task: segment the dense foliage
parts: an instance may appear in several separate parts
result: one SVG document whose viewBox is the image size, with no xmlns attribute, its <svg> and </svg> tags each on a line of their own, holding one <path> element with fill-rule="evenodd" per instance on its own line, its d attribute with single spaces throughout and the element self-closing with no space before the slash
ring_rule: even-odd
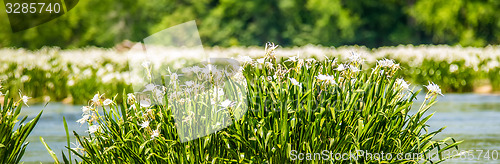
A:
<svg viewBox="0 0 500 164">
<path fill-rule="evenodd" d="M 188 0 L 173 1 L 169 0 L 124 0 L 120 1 L 102 0 L 79 1 L 76 7 L 61 17 L 38 27 L 17 33 L 11 33 L 6 13 L 0 11 L 0 47 L 14 46 L 35 49 L 43 46 L 80 47 L 91 45 L 102 47 L 111 47 L 125 40 L 139 41 L 163 29 L 195 19 L 199 27 L 199 32 L 205 45 L 232 46 L 262 45 L 268 41 L 273 41 L 285 46 L 316 44 L 327 46 L 337 46 L 349 44 L 365 45 L 369 47 L 390 46 L 400 44 L 460 44 L 464 46 L 481 46 L 500 43 L 500 14 L 496 11 L 500 6 L 500 2 L 495 0 L 474 1 L 462 0 L 408 0 L 404 1 L 392 0 L 374 1 L 352 0 L 335 0 L 331 1 L 313 0 L 304 1 L 294 0 L 266 0 L 246 1 L 224 0 L 204 0 L 200 1 Z M 0 10 L 6 10 L 2 4 Z"/>
<path fill-rule="evenodd" d="M 0 106 L 0 163 L 9 163 L 14 164 L 19 163 L 24 154 L 29 142 L 26 141 L 27 137 L 28 137 L 39 120 L 41 115 L 43 111 L 37 115 L 31 121 L 25 122 L 28 116 L 23 117 L 20 121 L 19 118 L 20 112 L 24 102 L 26 104 L 29 98 L 25 96 L 21 99 L 16 102 L 10 96 L 9 91 L 4 95 L 0 91 L 0 96 L 4 99 Z M 2 87 L 0 84 L 0 90 Z"/>
<path fill-rule="evenodd" d="M 186 70 L 185 74 L 193 71 L 198 79 L 192 84 L 181 82 L 172 72 L 165 86 L 145 87 L 147 91 L 154 90 L 150 96 L 137 96 L 138 92 L 122 96 L 123 103 L 116 104 L 117 97 L 112 98 L 97 94 L 82 108 L 83 116 L 78 122 L 89 125 L 88 134 L 74 134 L 78 141 L 73 145 L 68 145 L 68 149 L 79 157 L 78 163 L 93 163 L 97 162 L 114 163 L 221 163 L 225 162 L 240 163 L 304 163 L 291 154 L 294 151 L 305 153 L 319 153 L 326 149 L 338 153 L 350 153 L 362 150 L 367 152 L 404 153 L 418 153 L 422 156 L 403 159 L 381 159 L 369 158 L 349 159 L 343 162 L 375 163 L 386 162 L 392 163 L 396 162 L 411 163 L 446 160 L 440 155 L 443 150 L 454 148 L 460 143 L 450 138 L 438 141 L 433 140 L 434 136 L 442 130 L 428 131 L 426 122 L 432 115 L 425 114 L 442 92 L 436 84 L 427 85 L 427 93 L 425 99 L 417 110 L 412 111 L 412 106 L 419 91 L 409 88 L 407 82 L 397 76 L 399 65 L 388 59 L 380 60 L 373 69 L 362 68 L 362 58 L 354 53 L 345 64 L 333 59 L 318 60 L 293 57 L 285 61 L 278 61 L 274 53 L 268 52 L 264 58 L 254 60 L 247 57 L 239 75 L 232 77 L 231 83 L 224 83 L 220 89 L 207 90 L 200 95 L 215 95 L 206 99 L 198 94 L 194 97 L 184 96 L 168 92 L 169 89 L 180 89 L 181 95 L 190 95 L 196 85 L 217 85 L 217 80 L 230 78 L 217 76 L 226 68 L 193 67 Z M 207 136 L 185 142 L 179 134 L 181 125 L 193 125 L 214 116 L 213 112 L 220 112 L 228 114 L 234 120 L 233 124 L 221 130 Z M 245 99 L 248 106 L 240 104 L 244 102 L 226 96 L 235 93 L 228 90 L 241 84 L 248 89 Z M 174 118 L 177 105 L 189 106 L 184 113 L 192 113 L 180 118 Z M 202 113 L 192 106 L 207 106 L 211 109 Z M 220 126 L 223 122 L 212 122 L 207 128 Z M 241 117 L 240 111 L 247 106 L 249 110 Z M 340 161 L 321 161 L 316 158 L 315 163 L 327 163 Z M 65 162 L 69 163 L 68 154 L 63 153 Z M 151 104 L 158 101 L 163 103 Z"/>
</svg>

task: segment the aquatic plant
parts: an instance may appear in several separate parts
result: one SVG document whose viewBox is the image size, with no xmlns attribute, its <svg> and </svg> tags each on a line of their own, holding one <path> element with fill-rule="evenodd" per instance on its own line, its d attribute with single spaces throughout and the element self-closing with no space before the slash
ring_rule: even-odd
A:
<svg viewBox="0 0 500 164">
<path fill-rule="evenodd" d="M 15 101 L 11 98 L 8 90 L 4 96 L 0 91 L 0 97 L 3 97 L 4 101 L 0 106 L 1 109 L 0 114 L 0 163 L 19 163 L 29 143 L 25 141 L 41 117 L 43 110 L 35 117 L 31 121 L 25 122 L 28 116 L 26 116 L 19 120 L 18 118 L 20 114 L 23 104 L 27 105 L 29 97 L 21 95 L 22 99 Z"/>
<path fill-rule="evenodd" d="M 148 85 L 143 89 L 150 94 L 123 93 L 119 105 L 116 97 L 107 98 L 101 94 L 95 95 L 88 105 L 82 108 L 83 116 L 78 122 L 85 124 L 89 127 L 87 134 L 73 133 L 77 140 L 76 147 L 69 144 L 68 134 L 68 150 L 80 158 L 77 163 L 219 163 L 225 162 L 242 163 L 275 163 L 279 162 L 294 163 L 303 163 L 293 152 L 313 154 L 325 151 L 339 153 L 356 153 L 363 152 L 402 154 L 421 154 L 417 157 L 401 159 L 359 158 L 340 161 L 330 157 L 331 161 L 313 160 L 318 163 L 343 162 L 372 163 L 389 162 L 415 163 L 422 162 L 439 162 L 448 159 L 440 154 L 444 151 L 457 147 L 459 143 L 453 139 L 433 140 L 434 136 L 443 130 L 429 131 L 426 123 L 433 114 L 426 115 L 427 110 L 434 104 L 441 93 L 439 86 L 433 83 L 429 84 L 426 98 L 417 110 L 411 110 L 419 90 L 410 89 L 408 83 L 398 76 L 399 65 L 389 59 L 379 60 L 372 69 L 364 68 L 364 60 L 360 54 L 350 53 L 345 63 L 338 63 L 337 59 L 329 58 L 319 61 L 313 58 L 305 59 L 292 56 L 286 60 L 280 58 L 272 45 L 263 57 L 255 60 L 247 57 L 242 57 L 241 78 L 237 78 L 219 89 L 201 90 L 195 94 L 188 88 L 207 85 L 200 79 L 182 84 L 177 82 L 178 75 L 169 74 L 170 79 L 163 79 L 162 85 Z M 236 100 L 227 93 L 239 93 L 228 91 L 238 86 L 246 87 L 247 91 L 244 101 Z M 206 118 L 216 116 L 220 110 L 234 121 L 229 124 L 222 122 L 207 122 Z M 203 131 L 214 132 L 203 136 L 195 136 L 183 135 L 180 126 L 189 126 L 189 134 L 201 134 L 196 132 Z M 208 73 L 208 78 L 230 79 L 217 73 Z M 183 117 L 177 118 L 176 114 L 181 106 L 185 109 Z M 72 162 L 69 155 L 63 153 L 63 159 L 66 164 Z M 192 126 L 199 122 L 204 122 L 207 127 Z M 167 92 L 172 87 L 182 90 Z M 208 107 L 200 111 L 197 106 Z M 214 85 L 216 80 L 209 83 Z"/>
</svg>

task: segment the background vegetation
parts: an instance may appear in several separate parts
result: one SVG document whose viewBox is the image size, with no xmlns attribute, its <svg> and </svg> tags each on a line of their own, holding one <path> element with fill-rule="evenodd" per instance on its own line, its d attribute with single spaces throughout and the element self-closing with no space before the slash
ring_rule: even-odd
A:
<svg viewBox="0 0 500 164">
<path fill-rule="evenodd" d="M 247 1 L 225 0 L 124 0 L 120 1 L 104 0 L 83 0 L 72 10 L 58 19 L 28 30 L 12 34 L 5 11 L 0 13 L 0 47 L 23 47 L 35 49 L 45 46 L 58 46 L 64 48 L 74 48 L 92 45 L 102 47 L 111 47 L 126 39 L 138 41 L 160 30 L 191 20 L 196 20 L 203 43 L 210 46 L 261 45 L 270 40 L 284 46 L 298 46 L 308 44 L 320 44 L 326 46 L 334 46 L 358 44 L 373 47 L 388 46 L 402 44 L 459 44 L 463 46 L 481 46 L 500 43 L 500 13 L 494 10 L 500 8 L 500 1 L 492 0 L 384 0 L 380 1 L 344 0 L 323 1 L 319 0 L 265 0 Z M 2 4 L 1 10 L 6 10 Z"/>
<path fill-rule="evenodd" d="M 229 68 L 204 67 L 195 73 L 194 85 L 182 87 L 183 81 L 176 78 L 164 79 L 166 89 L 145 93 L 141 98 L 132 94 L 123 94 L 122 103 L 114 103 L 118 98 L 107 99 L 102 95 L 97 94 L 84 109 L 80 123 L 89 125 L 89 133 L 79 134 L 72 132 L 78 141 L 72 147 L 67 134 L 68 154 L 63 150 L 63 163 L 72 162 L 69 154 L 74 154 L 80 158 L 74 163 L 187 163 L 278 163 L 282 162 L 289 163 L 437 163 L 446 159 L 442 152 L 449 149 L 455 149 L 463 141 L 455 141 L 452 137 L 437 141 L 434 136 L 444 130 L 430 131 L 426 122 L 434 115 L 425 113 L 434 103 L 441 89 L 428 89 L 425 99 L 417 110 L 412 107 L 420 90 L 410 89 L 404 79 L 398 79 L 397 73 L 400 67 L 391 60 L 380 61 L 374 68 L 361 71 L 363 59 L 358 55 L 352 55 L 348 63 L 339 63 L 334 59 L 327 59 L 320 61 L 313 59 L 291 58 L 286 61 L 279 61 L 270 51 L 265 57 L 256 60 L 248 59 L 243 66 L 242 74 L 231 77 L 213 75 Z M 326 162 L 326 157 L 316 158 L 312 161 L 296 160 L 304 158 L 291 155 L 293 150 L 303 153 L 319 153 L 325 150 L 337 153 L 352 153 L 354 157 L 358 151 L 392 153 L 391 158 L 377 159 L 370 157 L 351 158 L 345 161 L 334 160 L 332 155 Z M 193 136 L 181 136 L 179 127 L 188 127 L 190 133 L 208 130 L 225 124 L 223 119 L 213 119 L 222 113 L 229 115 L 228 120 L 235 120 L 231 125 L 212 134 L 184 143 L 179 141 Z M 212 86 L 217 89 L 200 91 L 196 96 L 179 96 L 168 90 L 179 92 L 183 95 L 190 95 L 197 84 Z M 395 159 L 398 153 L 421 154 L 419 158 Z M 223 105 L 222 99 L 235 105 Z M 248 93 L 240 98 L 241 91 Z M 60 161 L 53 154 L 54 161 Z M 235 88 L 248 88 L 244 91 Z M 149 105 L 154 101 L 157 105 Z"/>
</svg>

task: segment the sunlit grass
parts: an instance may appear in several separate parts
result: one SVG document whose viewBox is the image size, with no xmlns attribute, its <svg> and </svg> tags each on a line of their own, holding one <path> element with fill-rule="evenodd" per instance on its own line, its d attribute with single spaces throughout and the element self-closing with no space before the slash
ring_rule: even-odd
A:
<svg viewBox="0 0 500 164">
<path fill-rule="evenodd" d="M 29 134 L 30 134 L 42 115 L 43 110 L 31 120 L 26 123 L 27 115 L 21 119 L 18 118 L 22 108 L 23 104 L 26 104 L 28 98 L 24 96 L 21 96 L 25 98 L 15 102 L 11 97 L 8 91 L 4 96 L 0 91 L 0 97 L 4 97 L 4 100 L 0 106 L 1 109 L 0 114 L 0 163 L 19 163 L 24 154 L 28 144 L 26 140 Z M 0 87 L 1 90 L 1 84 Z"/>
<path fill-rule="evenodd" d="M 441 89 L 435 84 L 428 84 L 426 96 L 420 107 L 410 114 L 415 99 L 420 90 L 411 89 L 406 81 L 400 78 L 400 65 L 391 60 L 380 61 L 373 68 L 364 68 L 363 57 L 352 52 L 344 64 L 333 58 L 320 60 L 295 57 L 283 59 L 273 50 L 277 47 L 268 47 L 262 58 L 255 59 L 245 58 L 242 71 L 243 75 L 241 83 L 227 83 L 223 89 L 224 93 L 233 93 L 227 90 L 244 83 L 247 90 L 245 101 L 248 106 L 230 105 L 222 101 L 215 101 L 215 109 L 211 105 L 212 97 L 198 99 L 191 97 L 182 97 L 186 103 L 178 103 L 177 95 L 172 92 L 161 92 L 160 96 L 153 92 L 147 97 L 149 101 L 143 101 L 136 96 L 123 93 L 121 97 L 108 97 L 98 94 L 83 109 L 83 118 L 78 122 L 87 123 L 89 130 L 85 135 L 73 132 L 77 139 L 76 146 L 68 144 L 71 152 L 80 158 L 77 163 L 221 163 L 225 162 L 258 163 L 301 163 L 305 161 L 293 160 L 290 154 L 292 150 L 304 153 L 319 153 L 324 150 L 340 153 L 354 152 L 361 150 L 369 152 L 402 153 L 423 153 L 422 159 L 390 160 L 385 161 L 360 159 L 349 161 L 354 163 L 405 162 L 413 163 L 445 160 L 445 157 L 428 156 L 434 151 L 440 153 L 445 150 L 457 147 L 459 143 L 451 138 L 440 140 L 433 140 L 434 136 L 443 130 L 428 131 L 426 122 L 433 116 L 426 113 L 441 93 Z M 214 111 L 222 107 L 227 108 L 226 112 L 234 121 L 230 126 L 207 136 L 185 142 L 179 135 L 179 124 L 194 124 L 198 121 L 204 121 L 203 117 L 211 117 Z M 181 123 L 173 118 L 178 104 L 186 105 L 187 113 L 194 113 L 183 118 Z M 196 104 L 209 107 L 206 113 L 197 112 Z M 244 107 L 249 109 L 241 119 L 235 118 Z M 176 81 L 170 81 L 169 86 L 154 86 L 161 91 L 166 91 L 158 88 L 177 86 Z M 342 161 L 312 161 L 316 163 L 333 163 Z M 66 163 L 71 162 L 67 153 L 62 161 Z M 205 75 L 213 79 L 214 72 L 207 71 Z M 206 79 L 211 86 L 216 83 Z M 180 91 L 189 95 L 185 89 Z M 153 99 L 160 103 L 151 103 Z M 216 127 L 218 122 L 212 122 Z"/>
</svg>

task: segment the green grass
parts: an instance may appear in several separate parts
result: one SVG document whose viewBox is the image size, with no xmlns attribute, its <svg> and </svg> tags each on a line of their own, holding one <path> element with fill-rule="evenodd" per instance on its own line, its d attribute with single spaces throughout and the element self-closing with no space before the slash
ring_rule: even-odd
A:
<svg viewBox="0 0 500 164">
<path fill-rule="evenodd" d="M 41 115 L 43 111 L 39 113 L 36 117 L 26 123 L 27 115 L 20 120 L 18 119 L 22 106 L 21 100 L 15 102 L 10 96 L 9 92 L 7 92 L 4 98 L 3 105 L 0 105 L 1 109 L 0 114 L 0 163 L 19 163 L 28 145 L 27 138 L 39 120 Z"/>
<path fill-rule="evenodd" d="M 211 92 L 186 103 L 181 103 L 168 90 L 161 101 L 154 93 L 148 96 L 160 102 L 155 105 L 142 107 L 139 98 L 123 96 L 107 97 L 114 102 L 108 105 L 101 105 L 108 99 L 98 94 L 89 104 L 89 111 L 83 115 L 90 115 L 83 121 L 89 125 L 91 133 L 81 134 L 73 133 L 77 140 L 78 148 L 67 148 L 79 158 L 74 163 L 267 163 L 347 163 L 406 163 L 439 162 L 447 159 L 440 153 L 446 149 L 458 148 L 458 143 L 453 139 L 433 140 L 434 136 L 443 130 L 429 131 L 426 123 L 433 115 L 425 113 L 436 101 L 438 90 L 428 90 L 424 101 L 418 109 L 411 109 L 420 90 L 408 89 L 398 78 L 400 69 L 397 64 L 386 67 L 378 65 L 372 69 L 362 68 L 362 62 L 355 57 L 347 62 L 348 69 L 341 71 L 336 60 L 328 59 L 319 61 L 299 59 L 286 61 L 277 59 L 273 51 L 267 51 L 265 58 L 243 64 L 243 79 L 228 80 L 223 87 L 225 93 L 235 93 L 230 90 L 242 85 L 247 89 L 244 101 L 247 105 L 236 105 L 222 111 L 234 120 L 233 124 L 212 134 L 192 140 L 200 136 L 179 137 L 179 126 L 195 127 L 196 123 L 201 122 L 209 123 L 206 118 L 214 116 L 213 110 L 201 110 L 207 113 L 200 113 L 199 106 L 215 109 L 220 107 L 209 104 Z M 337 153 L 347 153 L 361 150 L 374 153 L 421 153 L 423 158 L 399 160 L 351 159 L 347 161 L 308 161 L 292 160 L 291 150 L 303 153 L 321 153 L 324 149 Z M 179 106 L 183 104 L 188 113 L 195 113 L 186 121 L 176 121 L 175 115 Z M 150 124 L 143 129 L 140 125 L 147 120 Z M 213 81 L 207 79 L 208 86 L 215 85 Z M 238 120 L 241 110 L 247 113 Z M 63 158 L 64 163 L 74 162 L 65 158 L 68 154 Z M 159 136 L 154 136 L 155 129 L 159 132 Z M 165 86 L 174 90 L 178 87 Z M 222 97 L 236 101 L 230 97 Z M 325 81 L 325 77 L 332 78 Z"/>
</svg>

